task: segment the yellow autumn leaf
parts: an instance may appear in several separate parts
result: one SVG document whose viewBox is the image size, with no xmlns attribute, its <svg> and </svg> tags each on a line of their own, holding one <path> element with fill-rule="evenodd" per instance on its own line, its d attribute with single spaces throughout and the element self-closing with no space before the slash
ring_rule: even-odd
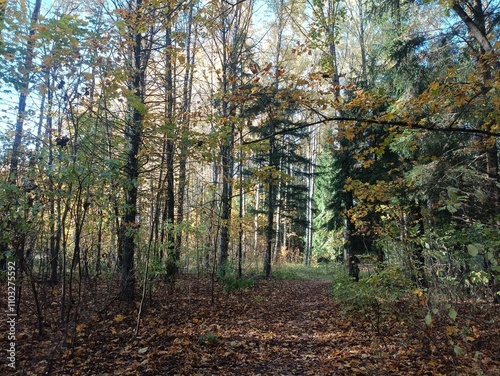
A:
<svg viewBox="0 0 500 376">
<path fill-rule="evenodd" d="M 264 333 L 263 336 L 264 339 L 271 339 L 273 337 L 273 333 L 269 332 L 268 333 Z"/>
<path fill-rule="evenodd" d="M 438 89 L 439 87 L 439 83 L 435 81 L 433 82 L 429 85 L 429 87 L 431 90 Z"/>
<path fill-rule="evenodd" d="M 415 289 L 414 289 L 413 293 L 418 296 L 419 296 L 419 297 L 423 295 L 423 291 L 417 288 Z"/>
<path fill-rule="evenodd" d="M 439 86 L 440 86 L 438 82 L 434 81 L 429 86 L 429 90 L 432 95 L 438 95 L 439 93 Z"/>
<path fill-rule="evenodd" d="M 125 318 L 123 315 L 119 314 L 114 317 L 114 321 L 118 322 L 122 322 Z"/>
<path fill-rule="evenodd" d="M 85 325 L 87 324 L 81 323 L 83 324 L 80 324 L 76 326 L 76 331 L 79 332 L 80 332 L 89 326 Z"/>
<path fill-rule="evenodd" d="M 447 325 L 446 330 L 447 335 L 452 335 L 458 332 L 458 329 L 456 327 L 452 326 L 448 326 Z"/>
<path fill-rule="evenodd" d="M 75 350 L 75 355 L 80 355 L 84 353 L 85 352 L 85 348 L 79 347 Z"/>
<path fill-rule="evenodd" d="M 363 163 L 363 167 L 366 168 L 371 167 L 375 162 L 376 161 L 370 160 L 365 160 Z"/>
</svg>

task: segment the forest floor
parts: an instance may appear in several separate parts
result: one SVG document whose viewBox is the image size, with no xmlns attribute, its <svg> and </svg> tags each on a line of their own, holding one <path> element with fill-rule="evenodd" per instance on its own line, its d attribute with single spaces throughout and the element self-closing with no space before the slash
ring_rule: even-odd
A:
<svg viewBox="0 0 500 376">
<path fill-rule="evenodd" d="M 210 280 L 182 276 L 174 286 L 162 285 L 153 292 L 151 304 L 145 305 L 137 336 L 136 331 L 139 302 L 131 306 L 110 298 L 110 288 L 93 285 L 83 286 L 81 304 L 70 311 L 71 323 L 64 328 L 57 324 L 60 305 L 57 299 L 58 291 L 48 286 L 39 292 L 45 317 L 42 337 L 37 334 L 37 321 L 33 304 L 24 304 L 24 313 L 16 322 L 16 372 L 5 365 L 6 351 L 2 351 L 1 375 L 212 375 L 500 375 L 500 350 L 499 317 L 480 310 L 474 314 L 472 323 L 467 316 L 468 308 L 458 309 L 468 334 L 463 336 L 461 324 L 444 322 L 428 327 L 421 318 L 413 320 L 406 315 L 398 315 L 396 310 L 382 317 L 376 312 L 351 312 L 333 301 L 328 292 L 332 282 L 325 280 L 291 280 L 287 279 L 257 280 L 253 287 L 227 292 L 218 284 L 213 290 Z M 7 330 L 3 325 L 1 338 L 2 347 L 8 349 Z M 453 344 L 458 344 L 463 351 L 457 352 Z M 30 300 L 26 291 L 25 302 Z"/>
</svg>

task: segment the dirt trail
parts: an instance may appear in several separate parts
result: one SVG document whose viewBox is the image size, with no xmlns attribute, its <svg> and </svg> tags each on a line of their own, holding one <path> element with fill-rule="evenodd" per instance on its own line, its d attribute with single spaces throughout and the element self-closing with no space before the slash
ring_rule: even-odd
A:
<svg viewBox="0 0 500 376">
<path fill-rule="evenodd" d="M 241 374 L 292 375 L 319 375 L 336 374 L 328 365 L 328 358 L 331 354 L 335 343 L 335 334 L 329 329 L 329 322 L 334 323 L 337 310 L 332 301 L 328 299 L 328 289 L 331 283 L 322 281 L 286 281 L 279 283 L 271 294 L 271 298 L 262 303 L 258 314 L 255 309 L 249 311 L 239 330 L 242 336 L 248 336 L 248 332 L 253 334 L 251 338 L 260 351 L 256 351 L 253 359 L 240 368 Z"/>
<path fill-rule="evenodd" d="M 333 365 L 336 355 L 350 345 L 342 339 L 348 334 L 336 323 L 339 316 L 338 308 L 328 297 L 330 282 L 313 280 L 285 281 L 260 282 L 259 287 L 249 292 L 237 293 L 231 297 L 216 311 L 204 316 L 205 311 L 199 312 L 203 318 L 200 330 L 206 337 L 212 332 L 219 340 L 212 344 L 208 341 L 203 342 L 206 351 L 199 352 L 189 364 L 190 371 L 177 369 L 175 366 L 168 370 L 173 374 L 223 375 L 327 375 L 356 374 L 350 366 L 342 371 L 343 366 Z M 358 374 L 364 374 L 360 368 Z"/>
<path fill-rule="evenodd" d="M 50 328 L 43 338 L 36 338 L 28 328 L 34 327 L 35 321 L 24 320 L 19 322 L 21 335 L 18 341 L 18 375 L 93 375 L 100 376 L 123 375 L 163 376 L 180 375 L 233 375 L 237 376 L 254 375 L 317 376 L 328 375 L 440 375 L 498 374 L 499 364 L 492 356 L 481 358 L 482 364 L 473 359 L 474 351 L 458 359 L 450 350 L 427 353 L 423 350 L 421 340 L 422 332 L 411 333 L 411 325 L 395 318 L 384 323 L 378 334 L 374 329 L 374 317 L 342 314 L 341 309 L 328 295 L 330 282 L 314 280 L 261 280 L 252 288 L 226 294 L 219 285 L 212 300 L 210 281 L 195 279 L 180 279 L 173 293 L 166 287 L 157 287 L 151 306 L 145 310 L 138 337 L 134 335 L 138 307 L 118 303 L 111 305 L 103 298 L 110 295 L 107 291 L 102 291 L 102 302 L 83 304 L 79 322 L 74 324 L 72 334 L 63 345 L 61 330 L 57 325 L 57 309 L 45 318 Z M 100 305 L 108 307 L 104 316 L 95 315 Z M 450 349 L 445 337 L 434 340 L 443 344 L 442 349 Z"/>
</svg>

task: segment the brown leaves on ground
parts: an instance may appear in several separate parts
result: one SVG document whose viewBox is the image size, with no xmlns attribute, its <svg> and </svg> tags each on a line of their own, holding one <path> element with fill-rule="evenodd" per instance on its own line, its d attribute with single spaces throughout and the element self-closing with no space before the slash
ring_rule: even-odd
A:
<svg viewBox="0 0 500 376">
<path fill-rule="evenodd" d="M 386 318 L 383 323 L 374 323 L 373 318 L 359 314 L 343 314 L 341 308 L 327 295 L 330 283 L 326 281 L 302 281 L 284 280 L 260 281 L 251 289 L 226 294 L 220 287 L 216 287 L 213 304 L 210 280 L 186 279 L 178 280 L 172 293 L 166 285 L 156 289 L 151 306 L 144 311 L 138 336 L 134 335 L 137 320 L 138 304 L 132 308 L 118 302 L 86 303 L 74 308 L 79 314 L 78 323 L 74 322 L 66 328 L 56 325 L 58 312 L 47 303 L 44 334 L 41 338 L 33 333 L 37 320 L 27 304 L 24 317 L 19 320 L 17 331 L 17 374 L 25 375 L 302 375 L 500 375 L 498 323 L 474 323 L 475 332 L 468 337 L 474 342 L 464 354 L 454 354 L 453 346 L 444 343 L 444 348 L 450 347 L 450 351 L 433 351 L 433 341 L 446 341 L 456 333 L 444 325 L 443 337 L 433 338 L 433 333 L 418 332 L 402 318 Z M 13 374 L 2 361 L 1 374 Z M 6 349 L 7 338 L 2 341 Z"/>
</svg>

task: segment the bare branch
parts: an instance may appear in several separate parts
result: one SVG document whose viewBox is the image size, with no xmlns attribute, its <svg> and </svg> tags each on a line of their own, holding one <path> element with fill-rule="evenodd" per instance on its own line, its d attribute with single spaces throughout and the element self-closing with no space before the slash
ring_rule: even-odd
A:
<svg viewBox="0 0 500 376">
<path fill-rule="evenodd" d="M 435 132 L 454 133 L 462 133 L 492 137 L 500 137 L 500 133 L 480 129 L 456 127 L 451 126 L 443 128 L 431 123 L 425 124 L 419 124 L 402 121 L 387 121 L 382 119 L 370 118 L 366 119 L 354 117 L 345 117 L 341 116 L 335 117 L 327 117 L 318 113 L 323 119 L 309 123 L 302 123 L 294 127 L 284 129 L 274 133 L 258 139 L 243 142 L 242 144 L 245 145 L 254 144 L 268 139 L 275 136 L 289 133 L 312 126 L 327 124 L 331 122 L 355 122 L 380 125 L 385 126 L 411 129 L 414 130 L 423 130 Z"/>
</svg>

